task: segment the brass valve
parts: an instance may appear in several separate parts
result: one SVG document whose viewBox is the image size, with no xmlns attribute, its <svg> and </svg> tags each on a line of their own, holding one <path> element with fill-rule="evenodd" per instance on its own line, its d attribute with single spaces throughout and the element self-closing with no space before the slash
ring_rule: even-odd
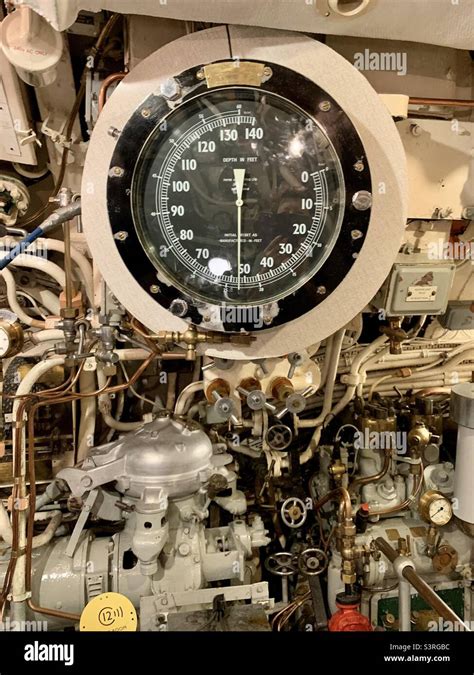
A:
<svg viewBox="0 0 474 675">
<path fill-rule="evenodd" d="M 394 317 L 389 320 L 389 325 L 381 327 L 380 331 L 389 337 L 390 350 L 390 354 L 402 354 L 402 344 L 408 337 L 407 333 L 401 328 L 402 319 L 399 317 Z"/>
</svg>

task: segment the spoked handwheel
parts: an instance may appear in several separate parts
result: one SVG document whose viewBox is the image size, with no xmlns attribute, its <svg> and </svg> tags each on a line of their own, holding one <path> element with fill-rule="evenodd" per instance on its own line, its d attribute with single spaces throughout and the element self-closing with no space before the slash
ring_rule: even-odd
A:
<svg viewBox="0 0 474 675">
<path fill-rule="evenodd" d="M 288 552 L 278 552 L 268 556 L 265 561 L 265 568 L 272 574 L 284 577 L 290 576 L 298 572 L 298 557 Z"/>
<path fill-rule="evenodd" d="M 301 573 L 307 576 L 315 576 L 324 572 L 328 564 L 328 556 L 322 549 L 316 548 L 308 548 L 301 552 L 298 558 L 298 568 Z"/>
<path fill-rule="evenodd" d="M 285 500 L 282 505 L 280 511 L 283 523 L 289 528 L 296 529 L 300 527 L 305 523 L 307 516 L 307 509 L 305 504 L 302 499 L 296 497 L 292 497 Z"/>
</svg>

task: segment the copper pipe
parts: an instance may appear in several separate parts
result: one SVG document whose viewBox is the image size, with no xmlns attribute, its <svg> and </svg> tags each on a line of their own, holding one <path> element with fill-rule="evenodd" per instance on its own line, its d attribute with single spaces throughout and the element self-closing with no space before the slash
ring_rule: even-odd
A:
<svg viewBox="0 0 474 675">
<path fill-rule="evenodd" d="M 429 605 L 444 619 L 456 625 L 462 626 L 464 630 L 469 630 L 464 623 L 455 613 L 425 581 L 419 575 L 414 568 L 406 566 L 402 572 L 402 576 L 416 589 L 418 593 L 423 599 Z M 405 556 L 402 556 L 385 540 L 381 537 L 377 537 L 375 541 L 377 548 L 393 563 L 399 558 L 409 559 Z"/>
<path fill-rule="evenodd" d="M 385 450 L 384 462 L 381 470 L 377 473 L 372 475 L 364 476 L 355 479 L 348 487 L 350 493 L 356 486 L 360 486 L 379 481 L 382 478 L 386 475 L 389 469 L 391 460 L 391 449 Z"/>
<path fill-rule="evenodd" d="M 345 488 L 339 487 L 330 491 L 323 497 L 314 503 L 314 510 L 317 511 L 328 502 L 337 498 L 340 503 L 340 507 L 346 520 L 352 518 L 352 506 L 349 491 Z"/>
<path fill-rule="evenodd" d="M 416 486 L 411 495 L 400 504 L 389 508 L 384 510 L 374 511 L 369 510 L 369 516 L 381 516 L 386 515 L 400 511 L 405 509 L 410 506 L 422 487 L 423 481 L 423 472 L 420 468 L 419 473 L 419 479 Z M 419 467 L 422 467 L 420 463 Z"/>
<path fill-rule="evenodd" d="M 409 104 L 414 105 L 430 105 L 446 107 L 469 108 L 474 108 L 474 100 L 449 99 L 441 98 L 433 98 L 413 97 L 409 97 Z"/>
<path fill-rule="evenodd" d="M 71 244 L 70 221 L 66 221 L 63 226 L 64 250 L 65 289 L 65 305 L 68 310 L 72 309 L 73 299 L 75 291 L 73 280 L 71 250 Z"/>
<path fill-rule="evenodd" d="M 35 605 L 30 597 L 26 602 L 28 606 L 32 611 L 49 616 L 52 616 L 76 622 L 80 621 L 80 615 L 66 612 L 59 610 L 49 608 L 45 608 L 40 606 Z"/>
<path fill-rule="evenodd" d="M 100 114 L 106 102 L 107 98 L 107 92 L 110 86 L 115 82 L 123 80 L 127 73 L 123 72 L 118 72 L 110 75 L 104 79 L 100 88 L 98 96 L 98 113 Z"/>
</svg>

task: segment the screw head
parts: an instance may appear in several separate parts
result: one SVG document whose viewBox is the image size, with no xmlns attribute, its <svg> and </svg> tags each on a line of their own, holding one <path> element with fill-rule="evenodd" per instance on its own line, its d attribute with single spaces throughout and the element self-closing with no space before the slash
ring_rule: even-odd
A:
<svg viewBox="0 0 474 675">
<path fill-rule="evenodd" d="M 363 237 L 363 233 L 359 230 L 352 230 L 351 232 L 351 236 L 354 241 Z"/>
<path fill-rule="evenodd" d="M 161 83 L 160 88 L 161 95 L 165 98 L 169 100 L 175 100 L 180 97 L 181 92 L 181 88 L 179 82 L 174 78 L 170 78 Z"/>
<path fill-rule="evenodd" d="M 151 112 L 150 109 L 146 108 L 145 108 L 141 110 L 141 113 L 142 117 L 147 118 L 148 118 L 151 116 Z"/>
<path fill-rule="evenodd" d="M 370 209 L 372 205 L 372 196 L 370 192 L 363 190 L 355 193 L 352 199 L 352 203 L 355 208 L 360 211 L 364 211 Z"/>
<path fill-rule="evenodd" d="M 199 69 L 201 70 L 197 71 L 196 76 L 198 80 L 204 80 L 205 78 L 205 73 L 203 69 Z"/>
<path fill-rule="evenodd" d="M 125 231 L 118 231 L 114 236 L 115 239 L 119 241 L 124 241 L 127 239 L 128 235 L 129 234 Z"/>
<path fill-rule="evenodd" d="M 265 66 L 263 72 L 263 74 L 265 81 L 271 78 L 273 74 L 271 67 L 267 66 Z"/>
<path fill-rule="evenodd" d="M 363 162 L 360 160 L 358 160 L 353 166 L 354 169 L 358 172 L 359 172 L 363 171 L 365 167 Z"/>
<path fill-rule="evenodd" d="M 160 289 L 160 288 L 158 285 L 154 284 L 150 286 L 150 289 L 149 289 L 152 294 L 156 294 L 159 293 Z"/>
<path fill-rule="evenodd" d="M 107 133 L 108 133 L 108 135 L 115 139 L 119 137 L 121 132 L 120 130 L 113 126 L 110 126 Z"/>
<path fill-rule="evenodd" d="M 122 177 L 124 174 L 125 173 L 123 168 L 118 166 L 113 166 L 109 173 L 109 175 L 110 175 L 114 177 Z"/>
<path fill-rule="evenodd" d="M 188 305 L 186 301 L 182 299 L 178 298 L 172 301 L 170 305 L 169 309 L 172 314 L 176 316 L 181 317 L 185 316 L 188 310 Z"/>
<path fill-rule="evenodd" d="M 318 107 L 323 112 L 328 112 L 331 108 L 331 102 L 326 100 L 321 102 Z"/>
<path fill-rule="evenodd" d="M 322 295 L 326 294 L 327 290 L 325 286 L 318 286 L 317 291 L 316 291 L 318 295 Z"/>
</svg>

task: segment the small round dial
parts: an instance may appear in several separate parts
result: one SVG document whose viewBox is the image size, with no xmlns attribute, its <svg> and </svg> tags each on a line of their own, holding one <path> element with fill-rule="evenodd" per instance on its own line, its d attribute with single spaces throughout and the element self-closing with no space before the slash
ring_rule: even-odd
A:
<svg viewBox="0 0 474 675">
<path fill-rule="evenodd" d="M 443 497 L 439 497 L 431 502 L 429 509 L 429 517 L 431 522 L 435 525 L 439 526 L 443 526 L 447 524 L 451 519 L 453 514 L 451 502 L 447 498 Z"/>
<path fill-rule="evenodd" d="M 21 326 L 17 323 L 10 323 L 7 321 L 0 320 L 0 358 L 4 358 L 13 356 L 19 352 L 23 345 L 23 332 Z"/>
<path fill-rule="evenodd" d="M 132 212 L 141 244 L 159 273 L 158 278 L 190 296 L 215 305 L 260 305 L 278 300 L 294 292 L 319 270 L 329 255 L 338 237 L 344 213 L 345 199 L 344 180 L 338 157 L 326 133 L 305 111 L 279 95 L 248 87 L 210 91 L 190 99 L 171 113 L 150 135 L 138 159 L 132 183 Z"/>
<path fill-rule="evenodd" d="M 420 500 L 420 513 L 425 520 L 436 526 L 441 527 L 449 523 L 453 515 L 453 510 L 451 502 L 446 496 L 439 492 L 432 490 L 425 493 Z"/>
</svg>

